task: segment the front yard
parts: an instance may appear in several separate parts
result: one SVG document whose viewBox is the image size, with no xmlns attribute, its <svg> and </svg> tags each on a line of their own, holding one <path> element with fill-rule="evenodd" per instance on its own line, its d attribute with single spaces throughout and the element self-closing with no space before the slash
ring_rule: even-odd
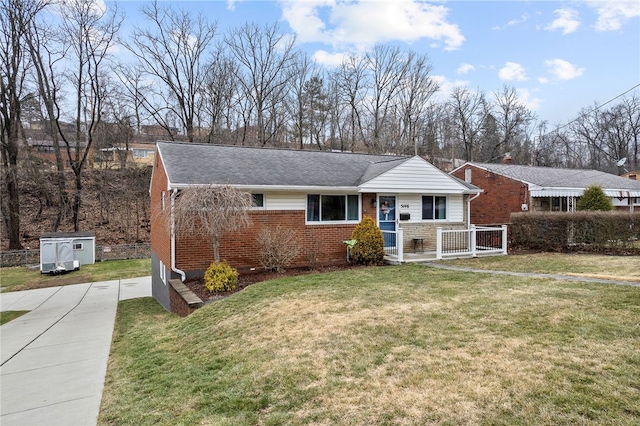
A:
<svg viewBox="0 0 640 426">
<path fill-rule="evenodd" d="M 290 277 L 255 284 L 227 299 L 208 305 L 183 319 L 164 311 L 152 298 L 120 302 L 99 424 L 163 424 L 272 425 L 332 424 L 349 425 L 500 424 L 509 425 L 552 424 L 632 425 L 640 422 L 640 288 L 444 271 L 417 265 L 406 265 Z M 618 265 L 605 273 L 609 276 L 622 268 Z M 637 277 L 637 268 L 622 273 Z"/>
</svg>

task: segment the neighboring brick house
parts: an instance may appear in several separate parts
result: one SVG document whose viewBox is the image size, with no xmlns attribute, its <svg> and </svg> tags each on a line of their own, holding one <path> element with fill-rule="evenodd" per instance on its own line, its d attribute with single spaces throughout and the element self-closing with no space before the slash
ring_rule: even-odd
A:
<svg viewBox="0 0 640 426">
<path fill-rule="evenodd" d="M 484 191 L 471 201 L 471 223 L 486 225 L 505 224 L 510 223 L 511 213 L 526 211 L 574 211 L 577 199 L 582 195 L 586 186 L 599 185 L 610 198 L 616 209 L 633 211 L 634 208 L 640 208 L 640 182 L 599 171 L 525 166 L 510 164 L 495 164 L 468 162 L 451 172 L 450 174 L 480 188 Z"/>
<path fill-rule="evenodd" d="M 451 229 L 465 229 L 469 226 L 468 217 L 469 197 L 481 191 L 445 173 L 418 156 L 410 157 L 277 149 L 267 149 L 232 146 L 158 142 L 150 190 L 151 214 L 152 279 L 154 297 L 168 309 L 169 297 L 166 282 L 173 277 L 183 279 L 202 274 L 213 260 L 211 242 L 183 235 L 172 235 L 171 225 L 161 218 L 172 209 L 172 201 L 180 189 L 211 184 L 232 185 L 253 194 L 256 205 L 250 213 L 252 224 L 244 230 L 223 234 L 220 244 L 220 257 L 241 271 L 259 267 L 259 250 L 255 237 L 263 227 L 282 225 L 295 230 L 303 247 L 294 262 L 294 266 L 342 264 L 346 262 L 346 247 L 343 241 L 348 239 L 363 216 L 375 217 L 381 229 L 394 232 L 399 226 L 403 231 L 403 246 L 410 252 L 415 236 L 425 237 L 425 247 L 435 242 L 436 226 Z"/>
</svg>

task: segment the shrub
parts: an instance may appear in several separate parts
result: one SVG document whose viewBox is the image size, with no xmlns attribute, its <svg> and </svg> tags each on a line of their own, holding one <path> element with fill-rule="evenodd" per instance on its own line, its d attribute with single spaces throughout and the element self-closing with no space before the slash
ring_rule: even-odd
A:
<svg viewBox="0 0 640 426">
<path fill-rule="evenodd" d="M 236 269 L 233 268 L 225 262 L 218 262 L 220 263 L 213 262 L 209 267 L 205 273 L 204 279 L 205 287 L 211 292 L 222 292 L 235 290 L 238 280 L 239 275 Z"/>
<path fill-rule="evenodd" d="M 265 269 L 276 272 L 280 272 L 284 270 L 298 254 L 300 250 L 300 240 L 296 232 L 291 229 L 279 225 L 273 228 L 263 228 L 256 237 L 260 250 L 260 262 Z"/>
<path fill-rule="evenodd" d="M 601 187 L 596 185 L 590 185 L 585 190 L 582 196 L 578 200 L 576 206 L 577 210 L 607 211 L 613 210 L 613 206 L 610 198 L 606 196 Z"/>
<path fill-rule="evenodd" d="M 581 211 L 583 212 L 543 212 L 521 213 L 512 214 L 509 230 L 510 248 L 517 249 L 551 251 L 575 251 L 598 252 L 612 254 L 640 254 L 640 212 L 633 213 L 621 212 Z"/>
<path fill-rule="evenodd" d="M 358 240 L 350 252 L 352 260 L 357 263 L 367 265 L 382 265 L 384 257 L 384 241 L 382 232 L 378 227 L 373 218 L 368 217 L 364 217 L 361 222 L 357 225 L 352 234 L 351 239 Z"/>
</svg>

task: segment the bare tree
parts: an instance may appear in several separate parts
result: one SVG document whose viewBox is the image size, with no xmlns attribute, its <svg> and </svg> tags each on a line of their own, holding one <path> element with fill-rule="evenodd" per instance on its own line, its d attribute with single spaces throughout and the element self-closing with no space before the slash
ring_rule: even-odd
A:
<svg viewBox="0 0 640 426">
<path fill-rule="evenodd" d="M 372 91 L 370 101 L 367 103 L 371 121 L 370 136 L 365 142 L 371 152 L 384 152 L 390 149 L 391 145 L 395 143 L 394 138 L 384 132 L 385 127 L 389 126 L 389 122 L 396 113 L 397 101 L 396 97 L 407 74 L 409 62 L 406 55 L 396 46 L 378 44 L 366 54 L 367 64 L 372 76 Z"/>
<path fill-rule="evenodd" d="M 486 114 L 486 102 L 484 93 L 481 91 L 472 91 L 464 87 L 456 87 L 454 90 L 448 103 L 457 132 L 458 139 L 461 145 L 465 161 L 474 161 L 476 155 L 480 149 L 480 137 Z"/>
<path fill-rule="evenodd" d="M 21 249 L 22 245 L 20 241 L 20 206 L 18 168 L 18 156 L 20 144 L 23 135 L 21 123 L 22 118 L 21 111 L 22 98 L 26 95 L 25 83 L 30 65 L 30 59 L 27 51 L 24 47 L 24 41 L 25 23 L 30 21 L 42 6 L 28 1 L 9 0 L 0 4 L 0 135 L 2 170 L 2 186 L 5 190 L 0 200 L 1 209 L 8 235 L 9 249 Z"/>
<path fill-rule="evenodd" d="M 305 117 L 305 104 L 304 99 L 305 85 L 311 76 L 318 73 L 317 67 L 305 53 L 299 55 L 298 59 L 294 62 L 292 72 L 293 77 L 290 82 L 291 90 L 289 91 L 291 100 L 287 103 L 290 115 L 292 116 L 293 134 L 300 149 L 304 149 L 305 131 L 304 127 Z"/>
<path fill-rule="evenodd" d="M 497 130 L 500 136 L 499 140 L 495 146 L 488 147 L 485 150 L 487 158 L 496 158 L 507 152 L 514 150 L 521 141 L 518 138 L 526 135 L 529 126 L 535 118 L 535 114 L 522 103 L 518 97 L 516 89 L 513 87 L 504 86 L 501 92 L 494 92 L 495 104 L 492 115 L 495 119 Z"/>
<path fill-rule="evenodd" d="M 192 142 L 200 103 L 199 97 L 204 89 L 207 76 L 211 68 L 211 63 L 206 60 L 216 33 L 216 25 L 211 23 L 202 15 L 195 17 L 184 11 L 176 11 L 160 5 L 155 1 L 149 5 L 142 8 L 142 12 L 151 25 L 151 29 L 135 28 L 131 42 L 123 41 L 124 45 L 137 57 L 140 66 L 147 76 L 158 81 L 155 89 L 143 96 L 136 92 L 137 98 L 141 100 L 143 106 L 158 124 L 166 130 L 172 138 L 176 136 L 172 119 L 176 119 L 186 133 L 188 140 Z"/>
<path fill-rule="evenodd" d="M 354 151 L 359 143 L 365 141 L 362 122 L 363 107 L 362 103 L 366 95 L 367 88 L 366 73 L 366 63 L 364 58 L 354 55 L 348 55 L 342 62 L 339 68 L 333 73 L 332 78 L 334 85 L 337 99 L 336 106 L 344 104 L 347 110 L 347 118 L 346 123 L 336 127 L 342 127 L 341 136 L 341 151 L 349 150 Z M 333 117 L 341 117 L 338 111 Z"/>
<path fill-rule="evenodd" d="M 67 53 L 68 47 L 61 39 L 59 31 L 51 25 L 45 17 L 37 18 L 46 11 L 44 6 L 38 12 L 33 19 L 24 22 L 25 28 L 24 39 L 30 55 L 39 96 L 45 111 L 47 131 L 51 138 L 55 156 L 56 172 L 55 178 L 57 189 L 57 213 L 50 229 L 55 232 L 61 224 L 67 213 L 69 204 L 65 171 L 65 160 L 62 153 L 61 144 L 61 139 L 57 124 L 62 114 L 58 104 L 64 99 L 60 87 L 63 86 L 58 64 L 62 63 Z"/>
<path fill-rule="evenodd" d="M 269 110 L 274 111 L 274 106 L 283 102 L 289 80 L 292 76 L 292 68 L 297 54 L 293 47 L 295 39 L 281 32 L 278 24 L 268 25 L 262 27 L 252 23 L 248 23 L 231 31 L 225 38 L 225 42 L 229 48 L 231 54 L 240 65 L 238 79 L 243 88 L 243 96 L 250 100 L 256 115 L 257 137 L 259 144 L 263 146 L 270 142 L 274 135 L 273 131 L 268 131 L 274 119 L 273 114 L 269 117 Z"/>
<path fill-rule="evenodd" d="M 251 222 L 247 211 L 253 206 L 251 194 L 227 185 L 219 186 L 211 185 L 205 186 L 190 187 L 179 192 L 173 200 L 173 215 L 175 234 L 180 235 L 198 236 L 211 239 L 215 263 L 220 262 L 220 239 L 224 233 L 238 230 L 246 226 Z M 167 216 L 167 220 L 171 220 L 171 217 Z"/>
<path fill-rule="evenodd" d="M 66 150 L 74 175 L 75 189 L 72 206 L 74 231 L 79 231 L 80 210 L 82 203 L 82 181 L 83 169 L 91 158 L 96 130 L 102 119 L 104 103 L 107 96 L 105 82 L 105 60 L 111 47 L 122 20 L 116 8 L 108 13 L 98 1 L 70 0 L 62 5 L 61 12 L 63 18 L 62 31 L 69 44 L 71 54 L 66 59 L 72 62 L 69 79 L 75 93 L 75 124 L 73 134 L 69 134 L 62 129 L 60 119 L 56 120 L 58 130 L 65 145 Z"/>
<path fill-rule="evenodd" d="M 419 124 L 421 120 L 424 120 L 425 112 L 429 105 L 429 100 L 434 93 L 438 90 L 438 85 L 431 77 L 432 66 L 429 61 L 426 55 L 417 55 L 411 52 L 408 57 L 407 71 L 406 76 L 401 85 L 400 94 L 400 102 L 402 114 L 402 132 L 401 136 L 402 144 L 407 148 L 413 148 L 414 155 L 418 155 L 418 144 Z"/>
<path fill-rule="evenodd" d="M 238 68 L 238 64 L 220 47 L 216 52 L 211 64 L 210 70 L 206 78 L 202 96 L 202 110 L 206 113 L 209 124 L 209 130 L 207 142 L 212 143 L 229 143 L 229 136 L 228 134 L 233 126 L 235 117 L 239 102 L 238 89 L 239 84 L 237 80 Z"/>
</svg>

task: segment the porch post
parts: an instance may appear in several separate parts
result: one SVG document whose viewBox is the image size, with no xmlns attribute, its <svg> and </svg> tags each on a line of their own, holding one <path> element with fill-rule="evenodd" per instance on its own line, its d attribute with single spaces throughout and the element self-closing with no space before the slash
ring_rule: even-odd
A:
<svg viewBox="0 0 640 426">
<path fill-rule="evenodd" d="M 502 253 L 503 255 L 507 255 L 507 225 L 502 225 Z"/>
<path fill-rule="evenodd" d="M 441 261 L 442 257 L 442 227 L 437 227 L 436 230 L 436 259 Z"/>
<path fill-rule="evenodd" d="M 471 253 L 472 257 L 477 257 L 476 248 L 476 227 L 475 225 L 471 225 L 469 230 L 469 234 Z"/>
<path fill-rule="evenodd" d="M 404 244 L 403 235 L 403 229 L 398 227 L 397 232 L 396 238 L 397 252 L 398 262 L 403 262 L 403 248 Z"/>
</svg>

